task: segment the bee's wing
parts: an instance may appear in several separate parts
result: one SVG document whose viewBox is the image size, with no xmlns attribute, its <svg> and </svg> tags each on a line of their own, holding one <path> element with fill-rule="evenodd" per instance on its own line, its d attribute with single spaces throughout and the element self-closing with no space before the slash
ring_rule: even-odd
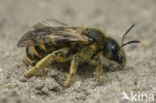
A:
<svg viewBox="0 0 156 103">
<path fill-rule="evenodd" d="M 62 27 L 68 27 L 68 25 L 59 21 L 55 19 L 45 19 L 47 20 L 43 20 L 34 25 L 33 28 L 36 29 L 47 27 L 59 27 L 57 26 Z"/>
<path fill-rule="evenodd" d="M 50 27 L 35 29 L 36 30 L 29 31 L 22 36 L 17 45 L 19 47 L 23 47 L 33 45 L 40 45 L 45 44 L 54 45 L 58 45 L 56 44 L 60 42 L 63 43 L 68 43 L 83 44 L 87 44 L 91 41 L 87 36 L 83 35 L 81 35 L 81 33 L 77 31 L 78 27 L 65 27 L 61 26 L 63 27 Z"/>
</svg>

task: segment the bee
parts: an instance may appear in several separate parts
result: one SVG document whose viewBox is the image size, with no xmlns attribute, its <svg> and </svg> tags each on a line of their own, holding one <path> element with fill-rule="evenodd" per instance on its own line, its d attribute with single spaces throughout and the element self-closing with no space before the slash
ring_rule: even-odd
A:
<svg viewBox="0 0 156 103">
<path fill-rule="evenodd" d="M 73 27 L 54 19 L 48 19 L 38 23 L 33 26 L 33 29 L 27 32 L 22 36 L 17 45 L 19 47 L 26 47 L 25 52 L 25 57 L 24 61 L 26 65 L 32 65 L 32 66 L 29 70 L 24 73 L 24 76 L 28 78 L 32 76 L 38 71 L 45 68 L 49 65 L 54 63 L 55 62 L 61 63 L 71 61 L 70 70 L 70 72 L 64 84 L 64 86 L 69 86 L 70 84 L 71 79 L 76 73 L 79 64 L 81 60 L 86 61 L 90 64 L 94 65 L 96 68 L 96 73 L 95 75 L 97 83 L 100 83 L 101 79 L 100 80 L 103 70 L 104 62 L 115 64 L 116 64 L 123 68 L 125 66 L 126 62 L 126 58 L 125 53 L 123 47 L 128 44 L 134 43 L 138 43 L 141 42 L 137 40 L 133 40 L 126 43 L 123 43 L 125 37 L 128 33 L 134 26 L 134 24 L 126 31 L 122 38 L 121 44 L 111 37 L 107 35 L 104 31 L 97 28 L 87 27 Z"/>
</svg>

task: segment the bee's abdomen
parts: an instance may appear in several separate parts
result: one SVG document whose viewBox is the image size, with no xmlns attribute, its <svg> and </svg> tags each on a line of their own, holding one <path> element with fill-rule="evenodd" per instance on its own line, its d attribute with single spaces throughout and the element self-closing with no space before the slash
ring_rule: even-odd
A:
<svg viewBox="0 0 156 103">
<path fill-rule="evenodd" d="M 47 46 L 41 45 L 43 46 L 39 45 L 41 46 L 37 45 L 34 45 L 26 47 L 25 54 L 25 58 L 24 63 L 27 65 L 34 65 L 41 59 L 48 54 L 49 54 L 50 51 L 49 48 L 45 47 Z"/>
<path fill-rule="evenodd" d="M 31 46 L 27 47 L 26 46 L 25 53 L 25 57 L 24 62 L 27 66 L 30 65 L 35 65 L 38 61 L 40 58 L 37 57 L 33 51 L 31 47 Z"/>
</svg>

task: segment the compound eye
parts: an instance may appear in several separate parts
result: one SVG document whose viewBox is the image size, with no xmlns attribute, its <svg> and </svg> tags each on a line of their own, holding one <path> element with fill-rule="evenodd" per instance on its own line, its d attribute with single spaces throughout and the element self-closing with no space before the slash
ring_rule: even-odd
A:
<svg viewBox="0 0 156 103">
<path fill-rule="evenodd" d="M 117 45 L 113 45 L 112 47 L 112 51 L 113 53 L 117 53 L 118 51 L 118 50 L 116 46 Z"/>
<path fill-rule="evenodd" d="M 113 44 L 108 42 L 107 45 L 107 49 L 111 51 L 115 51 L 115 45 L 113 45 Z"/>
<path fill-rule="evenodd" d="M 113 44 L 111 47 L 112 51 L 116 50 L 115 49 L 115 46 Z"/>
</svg>

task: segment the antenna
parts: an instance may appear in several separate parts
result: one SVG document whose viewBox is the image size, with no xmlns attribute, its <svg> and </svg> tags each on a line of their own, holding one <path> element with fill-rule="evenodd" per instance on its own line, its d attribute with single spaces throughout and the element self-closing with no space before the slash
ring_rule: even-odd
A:
<svg viewBox="0 0 156 103">
<path fill-rule="evenodd" d="M 123 40 L 124 42 L 125 37 L 129 32 L 135 25 L 134 23 L 124 34 L 122 38 L 121 45 L 123 45 Z"/>
<path fill-rule="evenodd" d="M 134 40 L 130 41 L 126 43 L 122 44 L 122 47 L 128 44 L 135 43 L 140 43 L 140 41 L 138 40 Z"/>
</svg>

